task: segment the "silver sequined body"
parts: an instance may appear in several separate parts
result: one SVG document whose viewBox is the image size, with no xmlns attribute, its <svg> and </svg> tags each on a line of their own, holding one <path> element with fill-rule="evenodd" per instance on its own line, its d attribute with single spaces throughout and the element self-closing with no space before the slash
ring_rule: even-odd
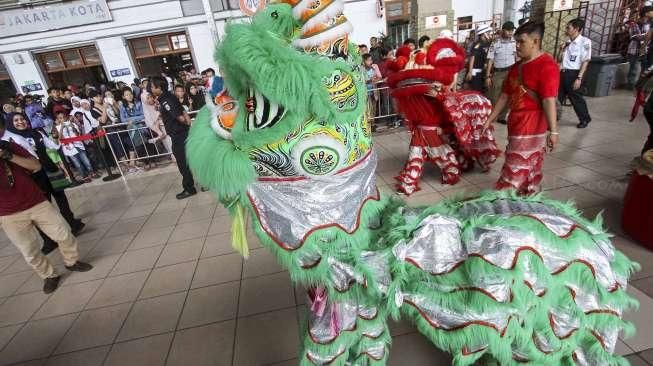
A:
<svg viewBox="0 0 653 366">
<path fill-rule="evenodd" d="M 588 343 L 571 351 L 562 345 L 577 334 L 593 336 L 607 354 L 614 352 L 620 327 L 597 327 L 582 318 L 596 313 L 621 318 L 623 305 L 606 300 L 608 294 L 627 289 L 627 275 L 612 269 L 616 250 L 594 225 L 571 217 L 552 205 L 533 200 L 499 196 L 493 199 L 480 198 L 445 204 L 432 208 L 410 208 L 390 203 L 375 216 L 362 218 L 368 206 L 381 203 L 374 181 L 376 155 L 372 153 L 361 160 L 356 166 L 335 176 L 279 182 L 265 180 L 250 186 L 249 195 L 261 228 L 259 233 L 264 241 L 274 243 L 272 248 L 291 255 L 290 272 L 309 272 L 318 267 L 326 270 L 326 276 L 308 284 L 324 287 L 330 295 L 325 308 L 319 313 L 309 311 L 307 337 L 302 362 L 315 365 L 330 364 L 343 359 L 354 366 L 387 359 L 390 339 L 385 319 L 394 308 L 411 319 L 437 346 L 446 347 L 441 341 L 449 333 L 479 330 L 490 331 L 493 337 L 509 339 L 516 337 L 514 324 L 532 329 L 526 340 L 512 346 L 512 360 L 516 362 L 542 362 L 544 356 L 549 360 L 572 360 L 579 364 L 603 365 L 610 363 L 594 357 Z M 493 352 L 490 342 L 463 345 L 458 352 L 465 357 L 474 357 Z M 565 276 L 567 269 L 585 266 L 594 278 L 594 284 L 584 283 L 581 277 L 566 276 L 567 282 L 554 281 L 555 276 Z M 375 241 L 354 252 L 350 242 L 339 240 L 333 229 Z M 543 307 L 550 295 L 567 299 L 554 307 Z M 574 236 L 576 249 L 571 251 L 560 243 Z M 539 311 L 547 322 L 534 324 L 530 315 Z M 388 227 L 388 217 L 393 217 L 404 225 Z M 316 238 L 319 245 L 304 245 Z M 360 339 L 344 336 L 359 333 Z M 392 235 L 395 230 L 401 231 L 402 235 Z"/>
</svg>

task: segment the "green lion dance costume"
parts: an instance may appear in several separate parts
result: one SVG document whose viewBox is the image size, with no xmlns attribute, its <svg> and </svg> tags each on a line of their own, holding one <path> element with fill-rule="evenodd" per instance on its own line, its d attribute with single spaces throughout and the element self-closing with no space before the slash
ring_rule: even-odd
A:
<svg viewBox="0 0 653 366">
<path fill-rule="evenodd" d="M 229 25 L 216 53 L 231 99 L 224 94 L 199 114 L 186 141 L 190 165 L 201 184 L 210 187 L 233 214 L 233 244 L 247 257 L 245 223 L 249 217 L 260 240 L 290 272 L 292 280 L 309 287 L 310 310 L 299 360 L 301 365 L 384 365 L 388 357 L 391 339 L 387 323 L 388 316 L 409 318 L 435 346 L 453 355 L 454 365 L 470 365 L 482 358 L 485 363 L 548 365 L 602 365 L 627 364 L 626 360 L 613 354 L 619 332 L 633 333 L 635 327 L 621 319 L 622 312 L 638 304 L 625 293 L 629 275 L 638 267 L 612 246 L 599 221 L 588 222 L 571 206 L 537 196 L 522 198 L 507 192 L 491 192 L 472 199 L 447 201 L 432 207 L 410 208 L 400 201 L 380 194 L 375 185 L 376 154 L 373 149 L 370 127 L 365 115 L 366 89 L 359 66 L 360 59 L 347 39 L 352 27 L 343 14 L 342 0 L 285 0 L 259 11 L 249 22 Z"/>
</svg>

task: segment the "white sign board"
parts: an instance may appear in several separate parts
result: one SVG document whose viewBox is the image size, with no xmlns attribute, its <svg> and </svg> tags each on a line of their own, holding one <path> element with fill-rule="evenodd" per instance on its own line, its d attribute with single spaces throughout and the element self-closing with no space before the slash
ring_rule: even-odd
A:
<svg viewBox="0 0 653 366">
<path fill-rule="evenodd" d="M 425 18 L 425 29 L 433 29 L 445 27 L 447 26 L 447 16 L 445 15 L 437 15 L 435 16 L 430 16 Z"/>
<path fill-rule="evenodd" d="M 106 0 L 78 0 L 62 3 L 55 3 L 48 5 L 0 11 L 0 38 L 65 28 L 111 21 L 112 19 Z"/>
<path fill-rule="evenodd" d="M 558 11 L 572 9 L 573 7 L 573 0 L 554 0 L 553 9 L 553 11 Z"/>
<path fill-rule="evenodd" d="M 239 5 L 242 12 L 246 15 L 251 17 L 252 16 L 257 12 L 261 10 L 265 7 L 267 1 L 263 0 L 240 0 Z"/>
</svg>

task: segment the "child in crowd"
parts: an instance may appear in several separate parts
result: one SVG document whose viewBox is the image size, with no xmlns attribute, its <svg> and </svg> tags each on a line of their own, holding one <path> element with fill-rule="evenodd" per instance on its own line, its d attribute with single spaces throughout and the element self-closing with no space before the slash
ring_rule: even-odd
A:
<svg viewBox="0 0 653 366">
<path fill-rule="evenodd" d="M 199 110 L 205 105 L 206 101 L 204 93 L 200 90 L 199 90 L 197 86 L 191 82 L 186 84 L 186 90 L 187 96 L 190 102 L 190 110 L 195 111 Z"/>
<path fill-rule="evenodd" d="M 62 150 L 64 154 L 72 163 L 81 176 L 83 182 L 89 182 L 95 178 L 99 178 L 99 175 L 95 172 L 87 155 L 84 143 L 80 141 L 61 143 Z M 63 111 L 56 114 L 55 126 L 57 133 L 57 137 L 60 139 L 66 139 L 78 137 L 83 134 L 79 129 L 77 124 L 66 118 L 66 115 Z M 83 116 L 80 116 L 81 112 L 77 112 L 75 117 L 78 121 Z"/>
<path fill-rule="evenodd" d="M 372 119 L 376 116 L 377 102 L 379 98 L 379 93 L 375 89 L 377 83 L 382 80 L 382 76 L 377 65 L 373 63 L 372 57 L 368 52 L 362 56 L 365 78 L 367 88 L 368 92 L 368 103 L 367 108 L 368 118 Z"/>
</svg>

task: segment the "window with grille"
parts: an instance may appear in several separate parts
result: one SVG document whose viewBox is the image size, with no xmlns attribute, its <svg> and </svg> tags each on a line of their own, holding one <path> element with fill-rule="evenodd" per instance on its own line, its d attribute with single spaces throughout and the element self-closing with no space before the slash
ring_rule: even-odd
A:
<svg viewBox="0 0 653 366">
<path fill-rule="evenodd" d="M 190 47 L 186 33 L 172 33 L 170 34 L 158 35 L 139 38 L 129 40 L 129 44 L 133 54 L 137 59 L 170 54 L 188 50 Z"/>
<path fill-rule="evenodd" d="M 37 56 L 44 70 L 48 72 L 61 71 L 99 65 L 101 64 L 101 59 L 98 51 L 95 46 L 88 46 L 84 47 L 60 50 L 44 53 Z"/>
</svg>

